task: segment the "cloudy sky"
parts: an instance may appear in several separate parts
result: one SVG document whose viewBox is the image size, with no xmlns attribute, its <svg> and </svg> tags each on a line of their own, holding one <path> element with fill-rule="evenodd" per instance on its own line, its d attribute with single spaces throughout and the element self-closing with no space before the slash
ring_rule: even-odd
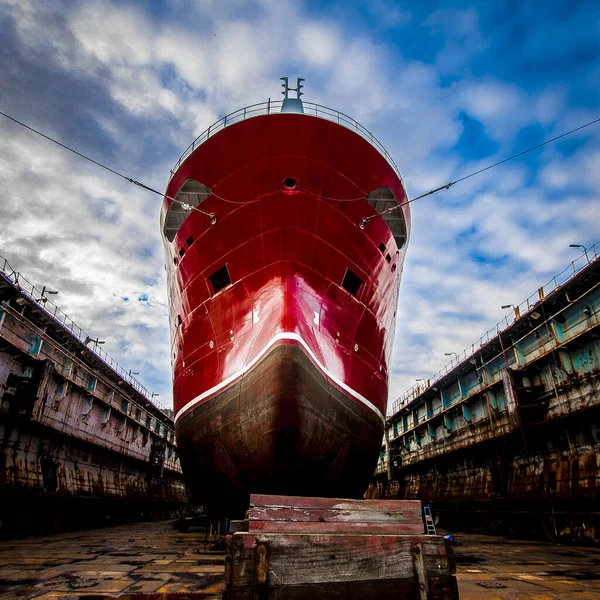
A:
<svg viewBox="0 0 600 600">
<path fill-rule="evenodd" d="M 461 3 L 369 1 L 203 0 L 140 1 L 76 0 L 0 0 L 0 109 L 157 190 L 165 188 L 170 169 L 191 140 L 220 116 L 237 108 L 279 95 L 279 76 L 306 77 L 305 99 L 334 107 L 358 119 L 380 139 L 394 157 L 412 197 L 600 116 L 600 3 L 582 0 Z M 500 305 L 520 302 L 578 255 L 568 244 L 591 244 L 600 239 L 600 124 L 413 205 L 413 228 L 401 288 L 390 394 L 392 400 L 421 377 L 429 377 L 449 360 L 444 352 L 459 352 L 506 315 Z M 58 289 L 57 303 L 92 336 L 107 340 L 104 348 L 169 405 L 171 401 L 166 286 L 158 221 L 160 198 L 110 175 L 0 117 L 0 254 L 34 283 Z"/>
</svg>

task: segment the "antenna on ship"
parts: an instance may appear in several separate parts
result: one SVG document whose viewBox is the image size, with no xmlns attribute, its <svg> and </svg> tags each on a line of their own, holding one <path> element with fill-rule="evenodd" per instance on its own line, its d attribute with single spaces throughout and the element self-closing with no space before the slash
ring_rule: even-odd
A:
<svg viewBox="0 0 600 600">
<path fill-rule="evenodd" d="M 285 89 L 281 93 L 284 97 L 284 98 L 281 110 L 282 113 L 293 113 L 304 114 L 303 105 L 301 99 L 303 92 L 301 91 L 304 86 L 301 84 L 306 80 L 303 78 L 297 78 L 297 83 L 295 88 L 290 88 L 288 83 L 289 77 L 281 77 L 282 82 L 281 86 Z M 289 92 L 293 92 L 294 90 L 297 94 L 296 98 L 289 98 Z"/>
</svg>

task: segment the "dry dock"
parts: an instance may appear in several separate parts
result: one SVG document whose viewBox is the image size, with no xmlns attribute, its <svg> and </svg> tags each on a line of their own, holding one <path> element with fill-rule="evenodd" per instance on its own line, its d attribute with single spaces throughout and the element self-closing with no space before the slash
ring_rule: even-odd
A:
<svg viewBox="0 0 600 600">
<path fill-rule="evenodd" d="M 220 598 L 223 584 L 224 554 L 207 550 L 204 533 L 181 533 L 174 530 L 170 522 L 125 525 L 84 532 L 61 534 L 45 537 L 31 537 L 14 541 L 0 541 L 0 599 L 17 598 L 90 598 L 115 597 L 151 600 L 185 598 Z M 583 600 L 600 598 L 600 550 L 592 548 L 576 548 L 537 542 L 525 542 L 494 536 L 463 534 L 458 538 L 459 544 L 455 549 L 457 561 L 457 576 L 461 600 Z"/>
<path fill-rule="evenodd" d="M 171 417 L 153 402 L 152 395 L 129 373 L 102 350 L 100 340 L 91 338 L 48 299 L 48 290 L 35 288 L 0 257 L 0 535 L 21 535 L 25 532 L 64 530 L 72 526 L 87 527 L 152 516 L 168 515 L 182 507 L 186 499 Z"/>
<path fill-rule="evenodd" d="M 500 533 L 510 532 L 557 541 L 600 544 L 600 336 L 600 243 L 514 309 L 511 315 L 426 383 L 415 386 L 394 404 L 394 414 L 388 418 L 384 451 L 370 492 L 373 497 L 418 499 L 431 504 L 441 523 L 455 529 L 487 528 Z"/>
</svg>

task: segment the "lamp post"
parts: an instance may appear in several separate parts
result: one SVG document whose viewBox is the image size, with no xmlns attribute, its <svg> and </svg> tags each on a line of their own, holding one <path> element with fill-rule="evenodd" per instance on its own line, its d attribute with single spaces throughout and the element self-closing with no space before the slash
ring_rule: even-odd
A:
<svg viewBox="0 0 600 600">
<path fill-rule="evenodd" d="M 54 295 L 58 294 L 58 291 L 51 290 L 49 289 L 45 286 L 43 286 L 40 299 L 37 301 L 44 304 L 46 303 L 48 299 L 45 294 Z"/>
<path fill-rule="evenodd" d="M 514 310 L 515 318 L 516 319 L 520 318 L 520 309 L 519 307 L 514 305 L 515 304 L 506 304 L 508 305 L 504 305 L 500 308 L 504 309 L 508 309 L 511 308 Z"/>
<path fill-rule="evenodd" d="M 83 344 L 87 346 L 89 343 L 93 343 L 96 347 L 105 343 L 105 341 L 102 341 L 98 339 L 100 338 L 93 339 L 88 336 L 86 336 L 85 341 L 84 339 Z"/>
<path fill-rule="evenodd" d="M 585 255 L 587 263 L 589 263 L 590 262 L 588 254 L 587 249 L 584 245 L 580 244 L 570 244 L 569 247 L 572 248 L 582 248 Z"/>
</svg>

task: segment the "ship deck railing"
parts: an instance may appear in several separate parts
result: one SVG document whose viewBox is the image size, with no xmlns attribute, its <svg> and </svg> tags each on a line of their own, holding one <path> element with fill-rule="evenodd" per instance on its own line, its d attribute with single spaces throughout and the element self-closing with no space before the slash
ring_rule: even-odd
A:
<svg viewBox="0 0 600 600">
<path fill-rule="evenodd" d="M 270 100 L 250 105 L 232 112 L 222 117 L 201 133 L 185 150 L 171 170 L 171 178 L 184 161 L 203 143 L 216 133 L 228 126 L 249 118 L 272 114 L 290 114 L 281 112 L 283 100 Z M 402 177 L 396 164 L 381 142 L 368 130 L 354 119 L 346 114 L 326 106 L 310 102 L 302 101 L 304 114 L 319 117 L 339 124 L 355 132 L 373 145 L 392 167 L 402 182 Z"/>
<path fill-rule="evenodd" d="M 128 371 L 124 368 L 104 350 L 94 343 L 94 340 L 63 311 L 43 294 L 41 289 L 37 288 L 22 275 L 11 267 L 7 259 L 0 255 L 0 272 L 24 295 L 37 304 L 49 315 L 85 345 L 89 344 L 88 349 L 92 352 L 118 375 L 128 383 L 148 401 L 167 416 L 166 407 L 156 400 L 150 392 Z"/>
<path fill-rule="evenodd" d="M 569 281 L 590 264 L 600 257 L 600 240 L 589 248 L 585 248 L 583 253 L 569 264 L 565 269 L 551 279 L 548 283 L 541 287 L 518 306 L 514 306 L 514 310 L 481 336 L 477 341 L 460 353 L 453 356 L 449 363 L 432 376 L 426 383 L 417 383 L 410 388 L 401 396 L 391 404 L 391 412 L 388 413 L 388 418 L 392 416 L 449 373 L 461 363 L 471 357 L 475 352 L 511 326 L 517 320 L 530 313 L 535 312 L 535 308 L 544 298 Z"/>
</svg>

